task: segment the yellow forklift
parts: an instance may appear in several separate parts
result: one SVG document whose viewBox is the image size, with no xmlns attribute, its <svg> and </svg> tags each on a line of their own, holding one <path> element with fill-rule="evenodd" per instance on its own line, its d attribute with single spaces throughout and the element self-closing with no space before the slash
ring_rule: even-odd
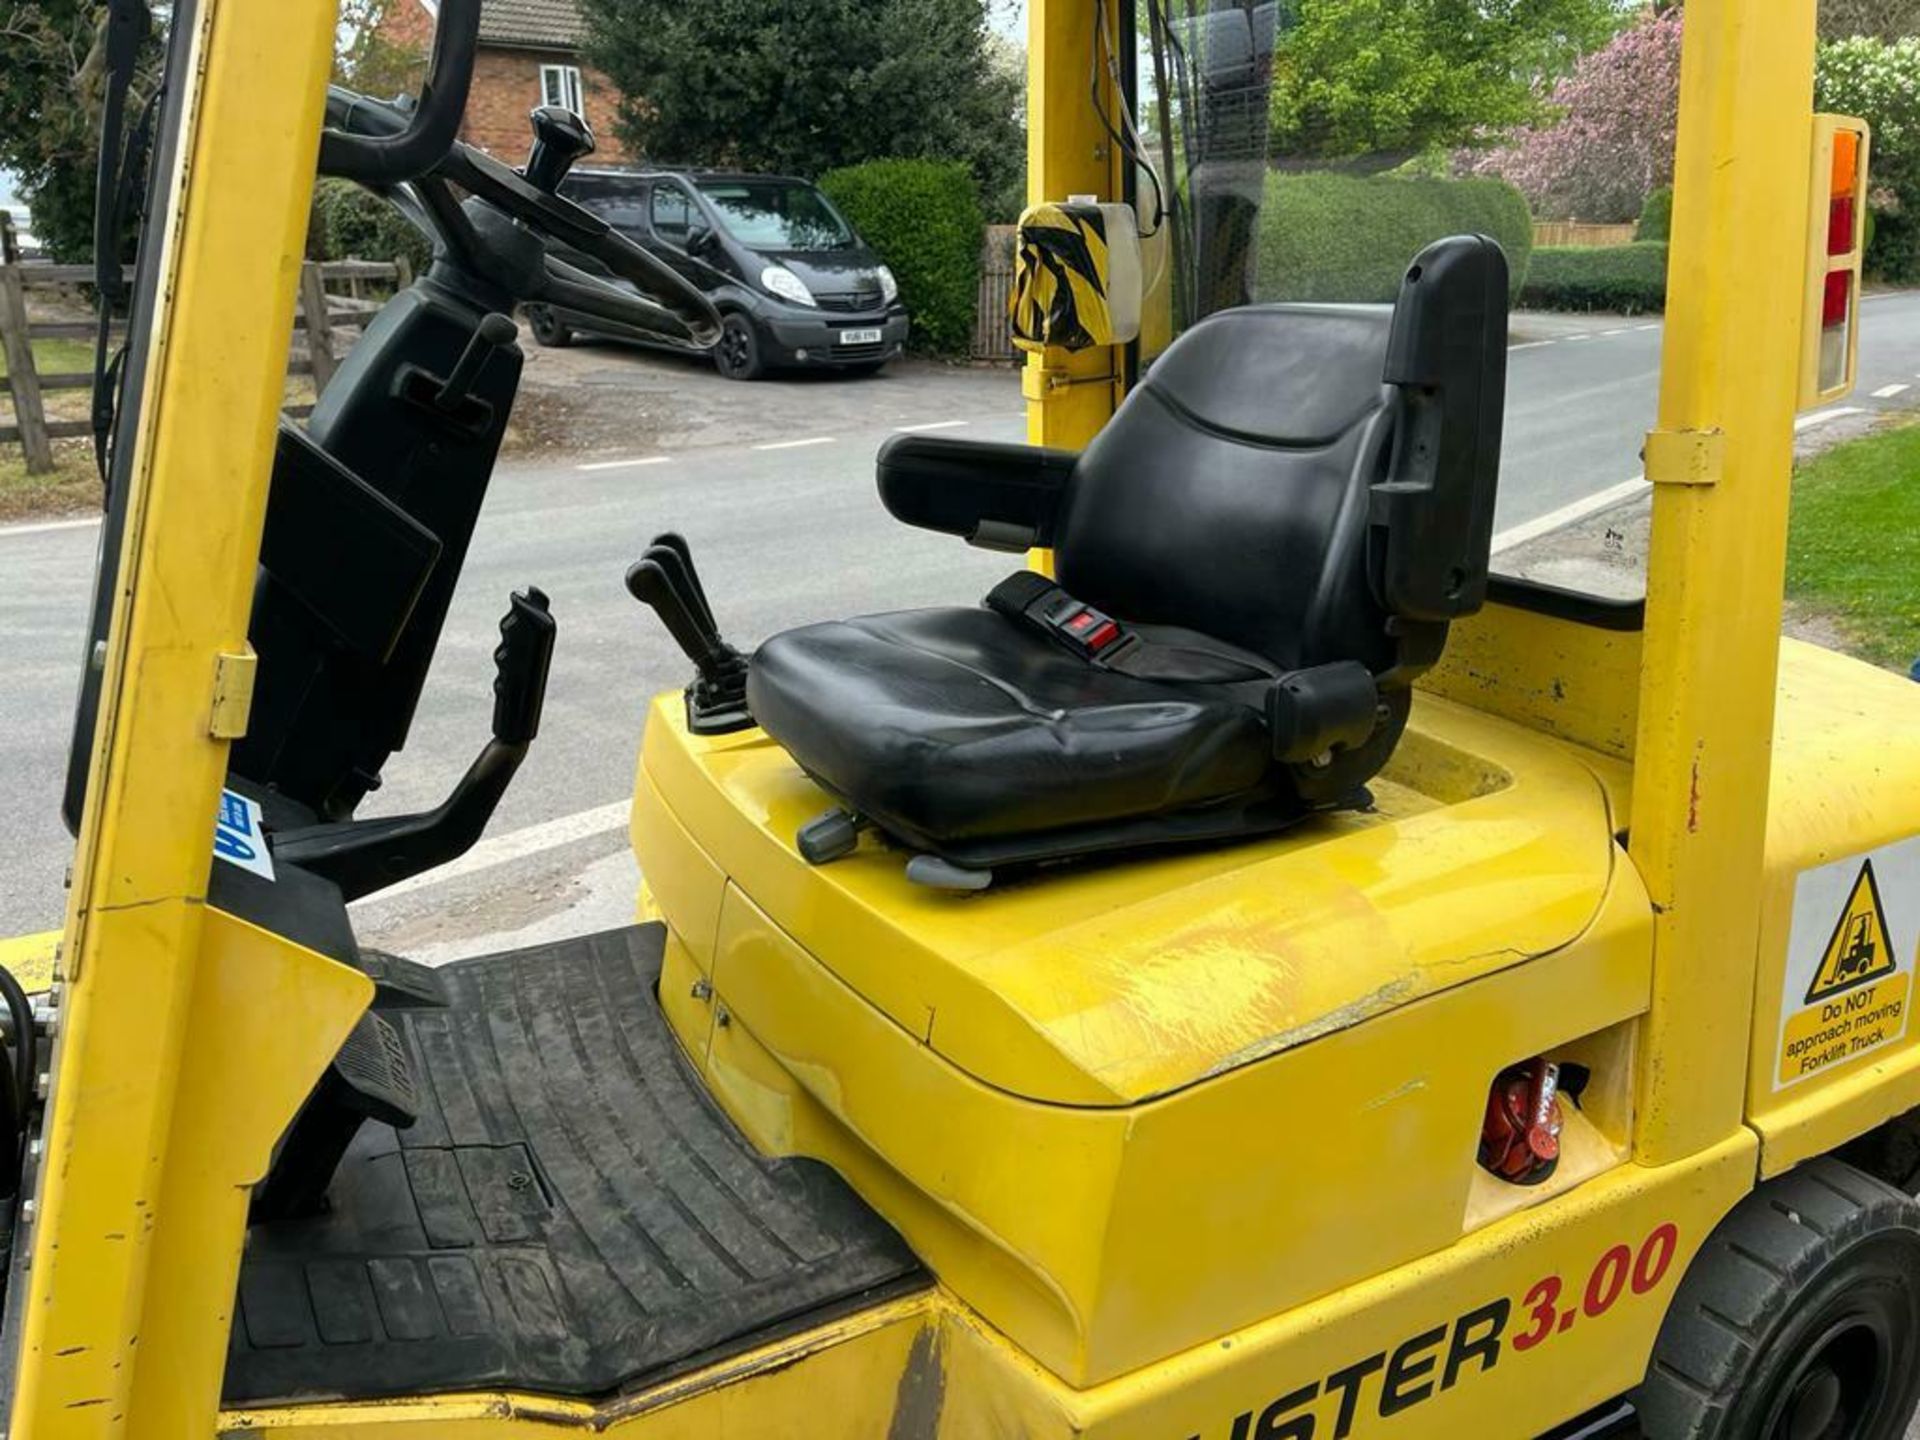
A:
<svg viewBox="0 0 1920 1440">
<path fill-rule="evenodd" d="M 800 626 L 742 653 L 723 642 L 684 539 L 637 540 L 627 586 L 675 630 L 698 673 L 648 712 L 631 825 L 646 887 L 629 928 L 431 969 L 359 944 L 346 905 L 470 846 L 536 735 L 557 620 L 537 588 L 506 597 L 489 739 L 447 803 L 417 816 L 356 815 L 407 732 L 520 376 L 512 307 L 543 298 L 701 348 L 720 317 L 670 269 L 555 193 L 591 135 L 549 110 L 519 170 L 457 143 L 480 7 L 441 0 L 430 82 L 408 103 L 330 91 L 332 0 L 175 0 L 127 353 L 67 799 L 78 840 L 64 933 L 9 942 L 9 1012 L 5 1432 L 19 1440 L 564 1436 L 1218 1440 L 1645 1435 L 1655 1440 L 1897 1440 L 1920 1393 L 1920 1047 L 1907 1017 L 1920 932 L 1920 689 L 1779 634 L 1794 413 L 1851 385 L 1867 157 L 1863 126 L 1811 113 L 1815 1 L 1689 0 L 1661 413 L 1644 451 L 1655 517 L 1645 605 L 1615 606 L 1488 573 L 1507 349 L 1508 267 L 1496 244 L 1462 235 L 1411 256 L 1393 306 L 1231 305 L 1232 272 L 1150 260 L 1184 332 L 1144 364 L 1114 263 L 1150 148 L 1126 122 L 1139 27 L 1113 0 L 1031 0 L 1030 193 L 1056 205 L 1029 226 L 1030 446 L 906 436 L 879 458 L 880 498 L 900 520 L 1036 559 L 977 604 Z M 303 427 L 278 420 L 315 160 L 398 204 L 435 236 L 435 264 L 376 318 Z M 1155 175 L 1194 243 L 1244 244 L 1246 195 Z M 1257 70 L 1264 6 L 1200 6 L 1213 39 Z M 1195 66 L 1204 37 L 1149 4 L 1150 47 Z M 1184 117 L 1235 112 L 1225 64 Z"/>
</svg>

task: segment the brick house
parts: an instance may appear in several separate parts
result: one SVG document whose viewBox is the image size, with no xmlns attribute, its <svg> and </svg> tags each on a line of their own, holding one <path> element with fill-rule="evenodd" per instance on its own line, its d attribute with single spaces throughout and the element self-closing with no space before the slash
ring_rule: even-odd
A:
<svg viewBox="0 0 1920 1440">
<path fill-rule="evenodd" d="M 474 77 L 461 139 L 516 165 L 524 158 L 530 139 L 527 113 L 540 104 L 561 104 L 582 115 L 594 131 L 599 146 L 591 163 L 620 165 L 632 160 L 613 130 L 619 96 L 609 80 L 581 59 L 586 27 L 575 0 L 484 0 Z M 439 0 L 395 0 L 383 23 L 384 33 L 395 42 L 424 51 L 430 44 Z"/>
</svg>

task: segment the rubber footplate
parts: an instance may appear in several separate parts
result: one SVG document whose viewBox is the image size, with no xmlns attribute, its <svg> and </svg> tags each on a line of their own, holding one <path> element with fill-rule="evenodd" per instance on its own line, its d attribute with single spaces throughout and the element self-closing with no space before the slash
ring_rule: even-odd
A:
<svg viewBox="0 0 1920 1440">
<path fill-rule="evenodd" d="M 418 1122 L 404 1132 L 367 1122 L 339 1167 L 322 1214 L 254 1225 L 243 1261 L 224 1392 L 229 1406 L 499 1388 L 593 1398 L 632 1389 L 929 1282 L 905 1243 L 833 1171 L 815 1161 L 761 1157 L 712 1103 L 685 1062 L 655 1000 L 664 930 L 649 924 L 444 967 L 445 1008 L 383 1009 L 407 1048 L 418 1093 Z"/>
</svg>

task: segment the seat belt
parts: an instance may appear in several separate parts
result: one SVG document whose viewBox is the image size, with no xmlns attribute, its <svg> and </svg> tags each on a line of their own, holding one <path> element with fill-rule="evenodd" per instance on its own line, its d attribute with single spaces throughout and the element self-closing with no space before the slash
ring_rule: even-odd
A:
<svg viewBox="0 0 1920 1440">
<path fill-rule="evenodd" d="M 1256 682 L 1264 693 L 1268 683 L 1288 672 L 1266 658 L 1194 631 L 1168 626 L 1128 627 L 1092 606 L 1076 599 L 1048 578 L 1032 571 L 1020 571 L 997 584 L 984 600 L 987 607 L 1036 632 L 1092 666 L 1139 679 L 1167 683 L 1231 685 Z"/>
</svg>

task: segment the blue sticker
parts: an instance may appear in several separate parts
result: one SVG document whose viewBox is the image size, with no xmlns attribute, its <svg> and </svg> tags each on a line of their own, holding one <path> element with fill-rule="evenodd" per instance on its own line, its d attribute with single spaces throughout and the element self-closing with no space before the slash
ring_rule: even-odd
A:
<svg viewBox="0 0 1920 1440">
<path fill-rule="evenodd" d="M 214 849 L 215 857 L 273 881 L 275 876 L 271 854 L 263 829 L 261 808 L 257 803 L 230 790 L 223 790 L 216 819 Z"/>
</svg>

